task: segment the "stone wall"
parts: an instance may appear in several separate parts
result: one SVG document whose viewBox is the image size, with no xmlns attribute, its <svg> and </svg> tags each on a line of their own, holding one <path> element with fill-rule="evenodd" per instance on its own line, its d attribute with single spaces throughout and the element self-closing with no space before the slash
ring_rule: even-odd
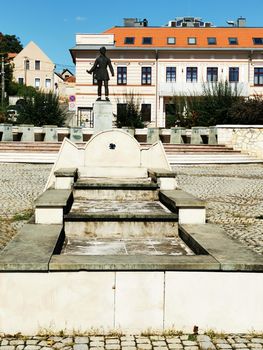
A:
<svg viewBox="0 0 263 350">
<path fill-rule="evenodd" d="M 263 159 L 263 125 L 217 125 L 218 140 L 218 144 L 224 144 L 228 146 L 233 146 L 234 150 L 238 150 L 251 156 L 261 159 Z"/>
</svg>

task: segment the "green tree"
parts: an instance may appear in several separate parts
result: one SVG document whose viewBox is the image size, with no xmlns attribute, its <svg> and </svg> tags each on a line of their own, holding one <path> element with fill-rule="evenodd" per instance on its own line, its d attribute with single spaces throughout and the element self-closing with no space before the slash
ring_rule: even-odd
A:
<svg viewBox="0 0 263 350">
<path fill-rule="evenodd" d="M 61 108 L 59 104 L 59 100 L 57 96 L 52 93 L 44 93 L 40 91 L 30 96 L 24 96 L 19 105 L 18 110 L 19 116 L 18 114 L 17 123 L 20 124 L 34 124 L 35 126 L 39 126 L 53 124 L 60 126 L 64 125 L 66 114 Z"/>
<path fill-rule="evenodd" d="M 5 34 L 0 33 L 0 53 L 4 54 L 11 53 L 19 53 L 23 48 L 19 38 L 14 35 L 8 35 L 10 34 L 3 35 Z"/>
<path fill-rule="evenodd" d="M 142 120 L 142 116 L 140 108 L 140 102 L 138 97 L 132 92 L 133 93 L 128 93 L 124 95 L 124 102 L 120 103 L 117 100 L 117 116 L 116 123 L 118 128 L 124 127 L 143 128 L 144 125 Z"/>
<path fill-rule="evenodd" d="M 232 123 L 241 124 L 263 124 L 263 96 L 261 95 L 254 95 L 254 96 L 246 99 L 244 98 L 239 99 L 238 101 L 231 106 L 229 113 L 231 116 Z"/>
</svg>

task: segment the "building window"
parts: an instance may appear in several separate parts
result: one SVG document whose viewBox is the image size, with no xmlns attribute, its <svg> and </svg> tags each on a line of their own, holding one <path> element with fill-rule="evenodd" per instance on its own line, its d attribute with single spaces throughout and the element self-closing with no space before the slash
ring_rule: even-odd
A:
<svg viewBox="0 0 263 350">
<path fill-rule="evenodd" d="M 47 79 L 49 78 L 45 79 L 45 87 L 48 89 L 52 88 L 51 87 L 51 79 Z"/>
<path fill-rule="evenodd" d="M 29 70 L 30 68 L 30 62 L 27 58 L 27 60 L 25 60 L 25 70 Z"/>
<path fill-rule="evenodd" d="M 176 67 L 166 67 L 166 82 L 175 82 L 176 80 Z"/>
<path fill-rule="evenodd" d="M 117 67 L 117 84 L 120 85 L 126 85 L 127 83 L 127 67 Z"/>
<path fill-rule="evenodd" d="M 261 86 L 263 86 L 263 67 L 261 68 L 254 68 L 254 85 Z"/>
<path fill-rule="evenodd" d="M 176 38 L 174 37 L 168 37 L 167 40 L 167 44 L 170 45 L 175 45 L 176 43 Z"/>
<path fill-rule="evenodd" d="M 24 83 L 24 78 L 18 78 L 18 84 L 23 85 Z"/>
<path fill-rule="evenodd" d="M 150 67 L 142 67 L 141 84 L 144 85 L 151 85 L 152 72 L 152 68 Z"/>
<path fill-rule="evenodd" d="M 117 103 L 117 115 L 118 117 L 125 116 L 126 116 L 127 112 L 127 103 Z"/>
<path fill-rule="evenodd" d="M 125 37 L 124 42 L 124 44 L 131 45 L 133 45 L 135 40 L 135 38 L 133 37 Z"/>
<path fill-rule="evenodd" d="M 210 82 L 217 82 L 218 80 L 218 68 L 216 67 L 208 67 L 207 70 L 207 81 Z"/>
<path fill-rule="evenodd" d="M 152 37 L 143 37 L 142 44 L 145 45 L 151 45 L 152 43 Z"/>
<path fill-rule="evenodd" d="M 208 37 L 207 39 L 208 45 L 216 45 L 216 38 L 214 37 Z"/>
<path fill-rule="evenodd" d="M 197 67 L 187 67 L 186 72 L 186 81 L 189 82 L 197 82 L 198 76 L 198 72 Z"/>
<path fill-rule="evenodd" d="M 35 78 L 35 87 L 38 91 L 40 87 L 40 78 Z"/>
<path fill-rule="evenodd" d="M 188 44 L 191 45 L 196 45 L 196 37 L 188 37 Z"/>
<path fill-rule="evenodd" d="M 263 38 L 253 38 L 253 41 L 254 45 L 263 45 Z"/>
<path fill-rule="evenodd" d="M 151 122 L 151 104 L 142 104 L 141 107 L 141 113 L 143 122 Z"/>
<path fill-rule="evenodd" d="M 238 41 L 236 37 L 231 37 L 229 38 L 228 39 L 229 45 L 237 45 L 238 43 Z"/>
<path fill-rule="evenodd" d="M 40 70 L 40 61 L 39 60 L 35 60 L 35 70 Z"/>
<path fill-rule="evenodd" d="M 230 67 L 229 70 L 229 82 L 238 82 L 239 80 L 239 68 L 237 67 Z"/>
</svg>

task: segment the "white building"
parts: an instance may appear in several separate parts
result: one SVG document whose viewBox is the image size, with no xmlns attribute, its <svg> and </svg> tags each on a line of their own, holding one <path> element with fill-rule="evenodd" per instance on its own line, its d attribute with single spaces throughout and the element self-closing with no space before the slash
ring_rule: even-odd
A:
<svg viewBox="0 0 263 350">
<path fill-rule="evenodd" d="M 32 86 L 37 89 L 42 90 L 46 92 L 53 91 L 54 87 L 54 73 L 55 65 L 45 53 L 32 41 L 14 57 L 13 62 L 14 66 L 13 71 L 13 77 L 16 82 L 23 84 L 27 86 Z"/>
<path fill-rule="evenodd" d="M 231 26 L 225 27 L 213 27 L 211 23 L 200 20 L 202 19 L 188 18 L 171 21 L 165 27 L 148 27 L 148 20 L 138 21 L 126 18 L 124 27 L 114 27 L 101 34 L 76 34 L 76 46 L 70 50 L 73 60 L 76 65 L 76 102 L 79 118 L 83 114 L 86 119 L 90 119 L 93 104 L 97 96 L 97 88 L 91 75 L 87 74 L 86 70 L 91 68 L 99 52 L 99 48 L 104 45 L 107 49 L 107 56 L 111 58 L 116 75 L 110 80 L 110 98 L 113 104 L 115 114 L 119 106 L 125 101 L 124 95 L 132 91 L 139 97 L 145 120 L 155 126 L 164 127 L 166 123 L 166 106 L 173 95 L 197 95 L 201 93 L 204 85 L 217 81 L 229 81 L 244 96 L 263 93 L 263 28 L 253 28 L 245 27 L 245 19 L 241 18 Z"/>
</svg>

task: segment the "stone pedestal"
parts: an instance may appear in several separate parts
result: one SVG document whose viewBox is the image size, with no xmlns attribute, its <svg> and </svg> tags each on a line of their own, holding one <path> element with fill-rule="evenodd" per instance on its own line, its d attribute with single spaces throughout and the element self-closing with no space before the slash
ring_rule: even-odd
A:
<svg viewBox="0 0 263 350">
<path fill-rule="evenodd" d="M 35 141 L 34 130 L 34 125 L 26 124 L 23 124 L 19 125 L 19 131 L 22 135 L 21 137 L 21 141 L 26 142 L 31 142 Z"/>
<path fill-rule="evenodd" d="M 185 135 L 186 133 L 186 128 L 182 127 L 173 127 L 171 128 L 171 132 L 170 143 L 173 144 L 183 144 L 184 142 L 182 135 Z"/>
<path fill-rule="evenodd" d="M 216 145 L 217 143 L 217 128 L 215 127 L 209 127 L 209 132 L 208 141 L 209 145 Z"/>
<path fill-rule="evenodd" d="M 57 125 L 45 125 L 43 126 L 44 140 L 46 142 L 56 142 L 57 140 Z"/>
<path fill-rule="evenodd" d="M 97 133 L 108 129 L 112 129 L 112 122 L 113 116 L 112 109 L 112 105 L 110 101 L 95 101 L 93 110 L 94 116 L 94 133 Z"/>
<path fill-rule="evenodd" d="M 203 127 L 192 127 L 191 142 L 191 144 L 204 144 L 202 137 L 202 135 L 206 135 L 207 131 L 207 128 Z"/>
<path fill-rule="evenodd" d="M 13 141 L 12 126 L 12 124 L 0 124 L 0 141 Z"/>
<path fill-rule="evenodd" d="M 71 127 L 70 130 L 70 140 L 74 142 L 83 142 L 83 138 L 82 127 Z"/>
<path fill-rule="evenodd" d="M 158 128 L 148 128 L 147 131 L 147 143 L 153 144 L 154 143 L 159 141 L 160 137 L 159 134 L 160 136 L 160 129 Z"/>
</svg>

